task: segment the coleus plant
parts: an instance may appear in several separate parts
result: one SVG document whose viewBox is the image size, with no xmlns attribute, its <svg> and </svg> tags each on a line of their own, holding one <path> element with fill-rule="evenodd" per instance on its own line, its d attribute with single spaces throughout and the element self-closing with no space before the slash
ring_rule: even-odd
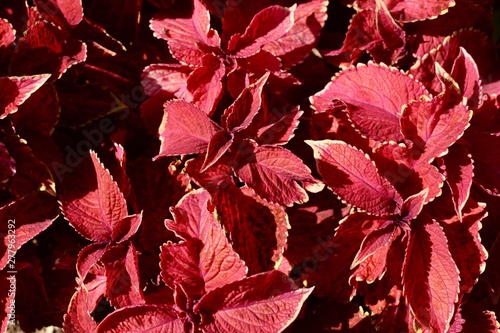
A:
<svg viewBox="0 0 500 333">
<path fill-rule="evenodd" d="M 4 223 L 0 223 L 0 331 L 5 331 L 9 320 L 10 274 L 16 269 L 16 321 L 26 333 L 53 324 L 67 332 L 419 332 L 438 333 L 498 332 L 500 285 L 500 171 L 499 72 L 491 16 L 493 1 L 286 0 L 190 1 L 160 0 L 53 0 L 7 1 L 0 2 L 0 214 Z M 15 221 L 15 247 L 7 229 L 13 227 Z"/>
</svg>

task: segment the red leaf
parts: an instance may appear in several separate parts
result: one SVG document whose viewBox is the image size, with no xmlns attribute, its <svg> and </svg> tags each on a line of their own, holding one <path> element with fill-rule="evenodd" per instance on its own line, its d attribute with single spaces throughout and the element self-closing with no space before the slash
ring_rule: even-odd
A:
<svg viewBox="0 0 500 333">
<path fill-rule="evenodd" d="M 332 191 L 338 195 L 347 202 L 372 214 L 380 216 L 399 213 L 403 200 L 399 194 L 389 182 L 388 180 L 382 177 L 373 162 L 362 152 L 352 147 L 341 141 L 327 140 L 321 141 L 306 141 L 313 149 L 318 171 Z"/>
<path fill-rule="evenodd" d="M 311 97 L 312 107 L 320 113 L 333 108 L 332 100 L 339 100 L 346 103 L 349 116 L 351 120 L 359 129 L 362 133 L 373 139 L 384 141 L 388 140 L 401 141 L 401 137 L 399 120 L 402 115 L 402 107 L 412 100 L 417 100 L 422 96 L 428 94 L 424 87 L 412 78 L 396 69 L 370 63 L 366 65 L 358 65 L 358 67 L 340 72 L 322 91 Z"/>
<path fill-rule="evenodd" d="M 204 247 L 203 243 L 197 239 L 191 239 L 175 244 L 168 242 L 161 247 L 160 259 L 161 275 L 165 284 L 174 290 L 176 285 L 180 285 L 188 296 L 198 300 L 205 292 L 205 283 L 204 278 L 211 267 L 211 263 L 206 261 L 201 258 L 201 251 Z"/>
<path fill-rule="evenodd" d="M 218 162 L 230 148 L 234 141 L 234 135 L 229 135 L 226 131 L 222 130 L 213 135 L 209 143 L 203 164 L 200 170 L 202 172 L 206 171 L 207 169 Z"/>
<path fill-rule="evenodd" d="M 374 156 L 373 157 L 379 170 L 384 170 L 383 174 L 395 187 L 403 197 L 410 197 L 426 188 L 430 189 L 425 202 L 430 202 L 441 194 L 441 188 L 443 185 L 445 178 L 434 165 L 426 163 L 419 163 L 420 160 L 415 161 L 413 158 L 419 157 L 420 149 L 416 144 L 413 148 L 409 148 L 389 142 L 390 143 L 383 144 L 376 148 Z"/>
<path fill-rule="evenodd" d="M 161 159 L 154 161 L 148 158 L 139 158 L 129 163 L 127 172 L 130 177 L 136 198 L 136 203 L 138 210 L 143 210 L 143 220 L 141 224 L 141 241 L 146 250 L 151 253 L 158 254 L 160 250 L 160 246 L 169 240 L 173 240 L 174 234 L 165 228 L 164 224 L 165 218 L 172 218 L 168 208 L 174 205 L 184 196 L 188 189 L 189 184 L 189 180 L 175 162 L 170 162 L 169 159 Z"/>
<path fill-rule="evenodd" d="M 126 307 L 115 311 L 106 317 L 98 326 L 96 333 L 121 333 L 125 332 L 146 333 L 177 333 L 184 332 L 184 325 L 183 321 L 172 308 L 158 305 L 141 305 Z"/>
<path fill-rule="evenodd" d="M 192 95 L 192 99 L 191 102 L 203 111 L 210 116 L 214 112 L 218 102 L 222 96 L 223 89 L 223 85 L 222 83 L 226 73 L 226 69 L 223 63 L 219 59 L 218 57 L 212 54 L 206 54 L 202 59 L 202 66 L 194 70 L 189 76 L 187 80 L 187 88 Z"/>
<path fill-rule="evenodd" d="M 119 308 L 144 303 L 144 298 L 140 284 L 138 264 L 137 253 L 135 248 L 130 241 L 122 244 L 108 248 L 101 259 L 106 269 L 106 297 L 112 306 Z"/>
<path fill-rule="evenodd" d="M 36 91 L 47 81 L 50 75 L 46 74 L 39 75 L 18 77 L 0 77 L 0 89 L 2 92 L 0 99 L 0 109 L 1 113 L 0 118 L 4 118 L 8 115 L 17 111 L 19 106 L 22 104 Z"/>
<path fill-rule="evenodd" d="M 271 333 L 283 331 L 297 316 L 303 304 L 313 289 L 300 289 L 284 274 L 278 271 L 271 271 L 240 280 L 211 291 L 200 300 L 194 307 L 194 311 L 203 314 L 207 320 L 203 328 L 206 333 L 242 332 L 240 333 L 266 332 Z"/>
<path fill-rule="evenodd" d="M 141 218 L 139 215 L 127 216 L 127 206 L 125 199 L 118 186 L 108 171 L 100 162 L 96 154 L 92 152 L 90 153 L 97 179 L 97 188 L 87 193 L 82 197 L 70 197 L 62 199 L 62 206 L 64 214 L 74 228 L 78 232 L 88 239 L 99 242 L 124 241 L 137 231 Z"/>
<path fill-rule="evenodd" d="M 141 83 L 145 93 L 150 96 L 152 96 L 162 91 L 169 93 L 180 99 L 191 101 L 192 97 L 186 86 L 188 77 L 192 70 L 190 67 L 176 64 L 154 64 L 144 68 L 141 78 Z"/>
<path fill-rule="evenodd" d="M 275 269 L 282 259 L 287 240 L 289 226 L 288 217 L 283 207 L 279 205 L 271 204 L 261 199 L 247 187 L 239 188 L 232 184 L 226 184 L 213 194 L 214 203 L 224 227 L 231 236 L 232 245 L 248 266 L 249 274 L 255 274 Z"/>
<path fill-rule="evenodd" d="M 408 222 L 414 219 L 419 215 L 422 210 L 424 205 L 427 201 L 428 196 L 429 192 L 429 188 L 426 187 L 421 191 L 407 198 L 403 203 L 401 210 L 401 216 Z"/>
<path fill-rule="evenodd" d="M 455 209 L 455 210 L 460 220 L 462 217 L 462 211 L 468 199 L 473 181 L 473 160 L 472 160 L 468 150 L 464 145 L 454 144 L 456 145 L 451 146 L 448 154 L 444 156 L 440 164 L 441 169 L 446 178 L 446 182 L 450 188 Z"/>
<path fill-rule="evenodd" d="M 481 241 L 479 232 L 481 228 L 481 222 L 487 215 L 484 204 L 479 204 L 478 206 L 469 210 L 465 211 L 461 222 L 455 216 L 454 221 L 441 223 L 447 238 L 451 254 L 460 272 L 460 290 L 464 293 L 469 293 L 477 281 L 480 274 L 484 271 L 488 255 Z"/>
<path fill-rule="evenodd" d="M 401 129 L 405 138 L 413 142 L 411 158 L 415 160 L 421 160 L 421 163 L 430 163 L 434 158 L 442 156 L 447 153 L 448 148 L 460 138 L 468 126 L 472 114 L 463 103 L 450 108 L 445 100 L 441 95 L 429 101 L 429 99 L 410 103 L 404 110 L 401 122 Z"/>
<path fill-rule="evenodd" d="M 474 162 L 474 175 L 473 179 L 475 183 L 479 185 L 490 194 L 498 196 L 500 195 L 500 159 L 498 155 L 491 153 L 500 149 L 500 137 L 492 134 L 475 131 L 471 131 L 466 137 L 471 155 Z"/>
<path fill-rule="evenodd" d="M 387 246 L 392 242 L 396 229 L 394 224 L 392 221 L 388 221 L 388 222 L 381 226 L 381 228 L 376 230 L 367 235 L 363 241 L 359 250 L 351 265 L 351 269 L 358 265 L 369 257 L 373 255 L 378 251 Z"/>
<path fill-rule="evenodd" d="M 233 167 L 236 174 L 240 178 L 261 197 L 271 202 L 280 204 L 290 206 L 294 203 L 302 203 L 308 201 L 308 196 L 305 190 L 306 189 L 312 192 L 318 192 L 323 188 L 322 184 L 313 178 L 310 170 L 302 161 L 302 160 L 285 148 L 269 146 L 258 146 L 253 142 L 248 142 L 247 147 L 243 146 L 239 149 L 236 163 Z"/>
<path fill-rule="evenodd" d="M 98 263 L 106 251 L 107 243 L 93 243 L 83 248 L 78 255 L 78 258 L 76 268 L 81 283 L 83 283 L 88 273 L 95 264 Z"/>
<path fill-rule="evenodd" d="M 461 93 L 463 97 L 467 98 L 467 102 L 469 109 L 474 110 L 476 109 L 482 100 L 483 93 L 481 83 L 480 74 L 476 63 L 470 54 L 462 47 L 460 47 L 460 52 L 454 63 L 450 74 L 461 89 Z"/>
<path fill-rule="evenodd" d="M 155 37 L 164 39 L 168 41 L 170 50 L 173 56 L 182 63 L 202 67 L 202 59 L 205 54 L 198 46 L 200 44 L 210 46 L 219 47 L 220 41 L 217 32 L 210 28 L 210 17 L 209 13 L 200 0 L 193 0 L 194 6 L 192 14 L 189 18 L 170 18 L 154 17 L 150 23 L 150 27 L 153 31 Z"/>
<path fill-rule="evenodd" d="M 0 270 L 8 266 L 10 271 L 14 269 L 8 265 L 9 259 L 20 249 L 22 245 L 29 241 L 49 227 L 58 216 L 59 212 L 56 199 L 51 195 L 46 192 L 36 192 L 31 194 L 10 203 L 0 208 L 0 217 L 3 221 L 0 233 Z M 13 267 L 15 267 L 15 258 Z"/>
<path fill-rule="evenodd" d="M 455 6 L 455 0 L 441 0 L 435 1 L 427 0 L 421 1 L 417 3 L 413 1 L 407 0 L 392 1 L 390 0 L 383 0 L 392 14 L 399 19 L 405 22 L 410 22 L 435 18 L 439 15 L 442 15 L 448 12 L 449 8 Z M 355 4 L 361 8 L 373 8 L 374 4 L 372 0 L 357 0 Z"/>
<path fill-rule="evenodd" d="M 58 79 L 71 67 L 86 60 L 87 56 L 87 48 L 86 44 L 79 40 L 73 39 L 68 39 L 66 34 L 55 26 L 45 21 L 38 21 L 29 27 L 23 38 L 19 42 L 16 47 L 16 55 L 12 60 L 10 67 L 10 71 L 16 75 L 31 75 L 35 74 L 48 73 L 52 74 L 51 79 L 55 80 Z M 37 62 L 32 60 L 37 58 Z"/>
<path fill-rule="evenodd" d="M 406 254 L 403 270 L 403 278 L 404 292 L 412 314 L 417 322 L 423 327 L 434 332 L 445 333 L 449 327 L 455 311 L 455 304 L 458 300 L 459 284 L 460 279 L 458 270 L 449 250 L 445 234 L 439 224 L 427 218 L 423 218 L 415 221 L 410 238 Z"/>
<path fill-rule="evenodd" d="M 81 0 L 34 0 L 35 4 L 40 14 L 50 21 L 52 21 L 59 25 L 59 26 L 64 27 L 67 25 L 72 26 L 76 26 L 82 21 L 83 17 L 83 9 Z"/>
<path fill-rule="evenodd" d="M 326 14 L 328 2 L 324 0 L 314 0 L 308 2 L 299 4 L 294 12 L 294 22 L 292 27 L 282 36 L 278 39 L 264 46 L 263 49 L 279 57 L 284 67 L 288 68 L 302 61 L 311 51 L 315 45 L 327 18 Z"/>
<path fill-rule="evenodd" d="M 165 103 L 165 112 L 160 129 L 160 139 L 162 143 L 158 156 L 156 157 L 199 153 L 205 151 L 211 138 L 220 128 L 216 123 L 209 119 L 205 113 L 195 106 L 187 102 L 180 100 L 175 100 Z"/>
<path fill-rule="evenodd" d="M 10 115 L 13 124 L 16 129 L 16 132 L 20 133 L 23 138 L 26 132 L 35 131 L 50 136 L 53 132 L 58 121 L 61 112 L 61 108 L 59 104 L 58 97 L 55 87 L 51 84 L 45 84 L 39 89 L 23 104 L 19 108 L 18 112 Z"/>
<path fill-rule="evenodd" d="M 299 124 L 299 119 L 304 112 L 297 109 L 295 109 L 290 112 L 284 115 L 276 121 L 266 126 L 260 128 L 257 132 L 257 136 L 256 141 L 262 145 L 266 144 L 283 145 L 287 143 L 292 139 L 294 135 L 294 131 L 298 128 Z"/>
<path fill-rule="evenodd" d="M 238 280 L 246 276 L 246 266 L 227 240 L 225 233 L 219 223 L 215 218 L 214 213 L 209 211 L 207 205 L 210 199 L 209 193 L 204 190 L 198 190 L 185 196 L 172 211 L 175 221 L 165 220 L 166 226 L 187 241 L 176 244 L 167 244 L 162 246 L 161 259 L 162 276 L 166 284 L 172 287 L 176 284 L 181 284 L 190 297 L 198 297 L 209 291 L 228 283 Z"/>
<path fill-rule="evenodd" d="M 245 58 L 254 55 L 263 47 L 268 44 L 277 40 L 286 34 L 292 27 L 294 23 L 294 12 L 297 7 L 285 8 L 277 5 L 265 8 L 256 14 L 246 29 L 244 35 L 236 34 L 231 37 L 227 49 L 237 57 Z"/>
<path fill-rule="evenodd" d="M 393 64 L 404 55 L 405 49 L 405 32 L 389 13 L 385 4 L 381 1 L 377 0 L 375 8 L 361 11 L 357 13 L 352 17 L 342 48 L 325 54 L 326 57 L 332 57 L 332 62 L 340 67 L 344 67 L 356 63 L 366 50 L 372 57 L 375 62 L 382 63 Z"/>
<path fill-rule="evenodd" d="M 228 130 L 232 132 L 247 128 L 260 110 L 262 102 L 262 94 L 263 88 L 269 77 L 269 73 L 266 73 L 256 82 L 244 89 L 232 105 L 225 110 L 221 120 L 222 125 Z"/>
<path fill-rule="evenodd" d="M 7 20 L 2 18 L 1 20 L 0 18 L 0 49 L 5 47 L 9 47 L 15 40 L 16 38 L 15 33 L 16 33 L 12 26 Z"/>
<path fill-rule="evenodd" d="M 321 297 L 327 296 L 329 298 L 342 303 L 348 302 L 353 295 L 353 288 L 349 283 L 349 278 L 352 272 L 350 268 L 361 245 L 366 236 L 386 223 L 387 220 L 359 212 L 348 215 L 340 221 L 340 225 L 334 231 L 322 236 L 321 239 L 328 239 L 319 246 L 327 251 L 315 256 L 314 260 L 310 260 L 305 269 L 307 283 L 315 287 L 315 292 Z"/>
<path fill-rule="evenodd" d="M 88 292 L 84 287 L 80 287 L 80 289 L 74 294 L 68 307 L 68 312 L 64 316 L 64 321 L 63 328 L 65 332 L 93 332 L 97 327 L 97 323 L 93 319 L 91 315 L 91 310 L 88 305 Z"/>
</svg>

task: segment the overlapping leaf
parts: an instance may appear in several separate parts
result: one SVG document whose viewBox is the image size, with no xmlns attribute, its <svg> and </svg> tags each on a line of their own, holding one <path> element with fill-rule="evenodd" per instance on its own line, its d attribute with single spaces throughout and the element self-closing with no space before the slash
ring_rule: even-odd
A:
<svg viewBox="0 0 500 333">
<path fill-rule="evenodd" d="M 118 186 L 109 173 L 100 162 L 95 153 L 91 153 L 92 161 L 97 179 L 95 188 L 82 197 L 71 197 L 63 198 L 62 203 L 62 208 L 65 216 L 76 230 L 85 237 L 91 240 L 99 242 L 121 242 L 131 237 L 138 229 L 143 215 L 128 215 L 125 199 Z"/>
<path fill-rule="evenodd" d="M 195 311 L 205 314 L 207 322 L 204 326 L 204 330 L 211 333 L 222 332 L 239 332 L 243 333 L 260 332 L 280 332 L 290 324 L 297 316 L 302 304 L 312 291 L 312 289 L 298 289 L 288 277 L 279 271 L 272 271 L 247 278 L 214 290 L 203 297 L 195 307 Z"/>
<path fill-rule="evenodd" d="M 412 231 L 407 250 L 403 271 L 403 279 L 404 293 L 407 299 L 411 313 L 418 325 L 428 330 L 436 332 L 446 332 L 449 328 L 455 309 L 455 304 L 458 300 L 459 284 L 460 279 L 459 272 L 450 252 L 445 234 L 442 228 L 438 223 L 427 218 L 421 218 Z"/>
<path fill-rule="evenodd" d="M 322 91 L 311 97 L 312 106 L 317 111 L 322 112 L 334 108 L 332 101 L 338 100 L 343 102 L 351 120 L 359 129 L 362 133 L 373 139 L 384 141 L 391 140 L 398 141 L 402 139 L 399 122 L 402 115 L 402 107 L 406 104 L 428 94 L 423 86 L 412 78 L 394 68 L 390 68 L 369 63 L 367 66 L 363 65 L 339 73 Z"/>
<path fill-rule="evenodd" d="M 382 177 L 373 162 L 362 152 L 352 147 L 341 141 L 327 140 L 321 141 L 309 141 L 308 144 L 313 148 L 318 170 L 331 190 L 347 202 L 372 214 L 380 216 L 399 213 L 403 200 L 400 195 L 389 182 L 388 180 Z"/>
<path fill-rule="evenodd" d="M 208 192 L 199 190 L 185 196 L 176 207 L 172 210 L 175 221 L 166 220 L 166 226 L 185 241 L 175 244 L 169 243 L 162 246 L 161 259 L 162 277 L 166 284 L 173 287 L 177 284 L 181 285 L 189 296 L 198 297 L 209 291 L 228 283 L 238 280 L 246 276 L 246 266 L 229 244 L 225 234 L 216 219 L 213 213 L 209 211 L 207 206 L 210 196 Z"/>
</svg>

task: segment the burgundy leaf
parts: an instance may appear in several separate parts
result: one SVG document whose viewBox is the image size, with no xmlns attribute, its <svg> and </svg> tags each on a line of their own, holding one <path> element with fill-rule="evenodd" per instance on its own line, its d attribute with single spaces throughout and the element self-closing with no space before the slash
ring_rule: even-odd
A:
<svg viewBox="0 0 500 333">
<path fill-rule="evenodd" d="M 143 211 L 143 220 L 141 224 L 141 236 L 142 244 L 149 253 L 159 254 L 160 246 L 169 240 L 173 240 L 174 234 L 163 226 L 166 218 L 171 218 L 169 208 L 177 203 L 185 194 L 188 190 L 189 180 L 178 166 L 178 163 L 169 161 L 169 159 L 161 159 L 154 161 L 148 158 L 140 158 L 129 163 L 127 173 L 130 177 L 134 192 L 136 196 L 136 202 L 138 209 Z"/>
<path fill-rule="evenodd" d="M 260 128 L 257 132 L 257 137 L 256 141 L 260 144 L 269 144 L 282 145 L 287 143 L 294 137 L 294 132 L 299 125 L 299 119 L 304 112 L 297 109 L 295 109 L 290 112 L 286 114 L 277 121 L 266 126 Z"/>
<path fill-rule="evenodd" d="M 412 1 L 406 0 L 393 1 L 387 0 L 383 0 L 392 14 L 397 18 L 405 22 L 409 22 L 422 20 L 431 19 L 444 14 L 452 7 L 456 4 L 454 0 L 443 0 L 433 1 L 427 0 L 417 3 Z M 356 5 L 362 8 L 373 8 L 375 1 L 369 0 L 356 0 Z"/>
<path fill-rule="evenodd" d="M 16 37 L 15 34 L 16 33 L 13 27 L 7 20 L 2 18 L 1 20 L 0 18 L 0 48 L 7 47 L 11 45 L 15 40 Z"/>
<path fill-rule="evenodd" d="M 144 297 L 140 285 L 138 264 L 137 251 L 130 241 L 122 244 L 108 248 L 101 259 L 106 269 L 106 297 L 115 308 L 120 308 L 132 305 L 140 304 L 144 303 Z"/>
<path fill-rule="evenodd" d="M 287 33 L 292 27 L 294 23 L 294 16 L 295 6 L 289 9 L 279 6 L 269 6 L 256 14 L 246 29 L 244 35 L 236 34 L 231 37 L 228 46 L 229 51 L 237 57 L 245 58 L 254 55 L 263 47 L 267 44 L 276 41 Z"/>
<path fill-rule="evenodd" d="M 167 92 L 178 98 L 190 101 L 192 98 L 191 94 L 187 89 L 187 80 L 189 75 L 193 70 L 187 66 L 175 64 L 154 64 L 145 68 L 142 74 L 141 83 L 147 95 L 152 96 L 162 91 Z"/>
<path fill-rule="evenodd" d="M 177 333 L 184 332 L 184 325 L 183 321 L 172 308 L 159 305 L 141 305 L 126 307 L 115 311 L 106 317 L 98 326 L 96 333 L 121 333 L 126 332 L 147 333 Z"/>
<path fill-rule="evenodd" d="M 226 131 L 222 130 L 213 135 L 209 143 L 203 164 L 200 171 L 203 172 L 211 166 L 215 164 L 219 161 L 232 145 L 234 141 L 234 136 L 229 134 Z"/>
<path fill-rule="evenodd" d="M 88 305 L 88 291 L 84 287 L 80 287 L 79 291 L 76 291 L 72 298 L 68 308 L 68 312 L 64 316 L 64 320 L 63 329 L 67 332 L 93 332 L 97 328 L 97 324 L 94 320 L 91 315 L 91 310 Z"/>
<path fill-rule="evenodd" d="M 392 242 L 396 229 L 394 224 L 389 221 L 386 225 L 382 225 L 382 227 L 372 232 L 365 237 L 357 254 L 351 265 L 351 269 L 358 265 L 372 255 L 384 247 L 388 246 Z"/>
<path fill-rule="evenodd" d="M 313 178 L 310 170 L 302 161 L 302 160 L 285 148 L 269 146 L 257 146 L 254 142 L 249 142 L 247 147 L 243 147 L 239 150 L 236 163 L 233 167 L 236 174 L 240 178 L 261 197 L 271 202 L 280 204 L 290 206 L 294 203 L 302 203 L 308 201 L 308 196 L 305 189 L 312 192 L 318 192 L 323 188 L 322 184 Z"/>
<path fill-rule="evenodd" d="M 9 192 L 17 199 L 41 190 L 45 190 L 49 193 L 54 194 L 54 179 L 47 165 L 35 156 L 33 151 L 25 140 L 16 135 L 10 135 L 3 140 L 5 147 L 16 163 L 16 171 L 9 181 Z M 46 146 L 42 148 L 49 150 Z M 31 145 L 33 148 L 33 143 Z"/>
<path fill-rule="evenodd" d="M 1 113 L 0 118 L 4 118 L 8 115 L 17 111 L 19 106 L 25 102 L 28 98 L 46 82 L 50 76 L 46 74 L 18 77 L 0 77 L 0 89 L 2 92 L 0 99 L 0 109 Z"/>
<path fill-rule="evenodd" d="M 498 320 L 495 312 L 491 311 L 484 310 L 484 306 L 478 303 L 474 302 L 467 302 L 471 304 L 465 304 L 463 308 L 463 317 L 465 321 L 463 328 L 462 333 L 472 333 L 476 332 L 495 333 L 499 332 Z"/>
<path fill-rule="evenodd" d="M 186 195 L 172 211 L 175 222 L 166 220 L 165 225 L 186 241 L 178 244 L 167 244 L 162 246 L 161 259 L 162 276 L 166 284 L 172 287 L 174 283 L 181 284 L 189 295 L 195 297 L 220 286 L 240 279 L 246 276 L 246 266 L 227 240 L 225 233 L 219 223 L 215 218 L 214 213 L 209 211 L 207 205 L 210 199 L 209 193 L 203 190 L 199 190 Z"/>
<path fill-rule="evenodd" d="M 441 224 L 447 237 L 450 250 L 454 261 L 455 261 L 460 272 L 460 288 L 461 292 L 467 293 L 471 291 L 474 285 L 477 281 L 480 274 L 484 271 L 488 255 L 482 243 L 479 232 L 481 228 L 481 222 L 487 215 L 484 204 L 479 204 L 478 206 L 464 212 L 462 222 L 455 217 L 453 220 Z"/>
<path fill-rule="evenodd" d="M 449 148 L 449 153 L 444 156 L 440 164 L 441 169 L 446 178 L 446 182 L 450 188 L 456 213 L 461 220 L 462 216 L 462 211 L 468 199 L 473 181 L 474 170 L 473 161 L 467 148 L 463 145 L 456 144 Z"/>
<path fill-rule="evenodd" d="M 260 110 L 262 101 L 262 94 L 263 88 L 269 78 L 269 74 L 267 73 L 256 82 L 244 89 L 231 106 L 226 109 L 221 119 L 224 128 L 233 132 L 238 130 L 247 128 Z"/>
<path fill-rule="evenodd" d="M 106 251 L 107 243 L 93 243 L 83 248 L 78 255 L 77 265 L 76 269 L 81 282 L 84 281 L 88 273 L 95 264 L 98 263 Z"/>
<path fill-rule="evenodd" d="M 389 182 L 388 180 L 382 177 L 373 162 L 362 152 L 352 147 L 341 141 L 329 140 L 321 141 L 306 141 L 313 149 L 318 171 L 332 191 L 338 195 L 348 203 L 367 211 L 372 214 L 380 216 L 397 213 L 401 212 L 400 211 L 403 200 L 400 195 Z"/>
<path fill-rule="evenodd" d="M 112 240 L 124 240 L 123 238 L 131 235 L 127 233 L 132 230 L 122 230 L 125 217 L 129 219 L 133 217 L 127 217 L 127 207 L 125 199 L 118 186 L 106 168 L 101 163 L 95 153 L 91 152 L 91 156 L 97 179 L 97 188 L 80 198 L 74 198 L 69 201 L 63 198 L 62 205 L 63 211 L 65 216 L 76 230 L 85 237 L 91 240 L 101 242 L 108 242 Z M 138 225 L 138 221 L 131 221 L 130 227 L 137 229 Z"/>
<path fill-rule="evenodd" d="M 350 268 L 361 245 L 366 236 L 375 230 L 387 223 L 387 219 L 383 219 L 360 212 L 356 212 L 348 215 L 338 223 L 341 224 L 333 231 L 324 236 L 320 239 L 328 239 L 319 245 L 327 252 L 323 252 L 308 264 L 306 270 L 306 274 L 307 283 L 315 287 L 315 292 L 321 297 L 327 297 L 342 303 L 346 302 L 353 296 L 353 286 L 348 282 L 352 272 Z"/>
<path fill-rule="evenodd" d="M 35 3 L 41 15 L 49 20 L 54 22 L 60 26 L 64 27 L 67 25 L 72 26 L 76 26 L 82 21 L 83 17 L 83 9 L 81 0 L 35 0 Z"/>
<path fill-rule="evenodd" d="M 427 188 L 429 192 L 427 195 L 426 202 L 430 202 L 441 194 L 441 189 L 444 183 L 445 178 L 434 165 L 426 163 L 420 163 L 420 160 L 413 160 L 421 155 L 420 146 L 414 145 L 411 149 L 393 142 L 389 142 L 381 145 L 376 148 L 376 153 L 373 157 L 379 170 L 383 170 L 383 174 L 398 191 L 404 197 L 409 197 Z"/>
<path fill-rule="evenodd" d="M 268 203 L 260 198 L 247 187 L 239 188 L 232 184 L 226 184 L 224 187 L 212 194 L 218 213 L 225 228 L 230 234 L 233 247 L 245 262 L 251 275 L 275 269 L 283 258 L 283 252 L 286 246 L 289 226 L 287 214 L 282 206 Z"/>
<path fill-rule="evenodd" d="M 483 94 L 479 70 L 476 63 L 470 54 L 462 47 L 460 47 L 460 52 L 454 63 L 450 74 L 461 89 L 461 93 L 463 97 L 467 98 L 467 102 L 469 109 L 475 110 L 480 103 Z"/>
<path fill-rule="evenodd" d="M 389 13 L 385 4 L 380 0 L 376 0 L 376 5 L 374 9 L 369 9 L 358 12 L 352 18 L 342 48 L 337 50 L 326 53 L 325 56 L 331 59 L 333 63 L 343 67 L 356 63 L 365 51 L 369 53 L 375 62 L 391 64 L 395 62 L 404 55 L 405 49 L 405 32 Z"/>
<path fill-rule="evenodd" d="M 190 239 L 176 244 L 169 242 L 165 244 L 161 247 L 161 252 L 160 256 L 161 262 L 161 275 L 165 284 L 174 290 L 176 285 L 180 285 L 188 296 L 198 300 L 205 293 L 204 282 L 204 276 L 207 274 L 206 269 L 211 267 L 202 267 L 205 263 L 201 263 L 200 253 L 204 245 L 199 239 Z"/>
<path fill-rule="evenodd" d="M 16 46 L 16 56 L 12 60 L 10 67 L 11 72 L 17 75 L 29 75 L 47 73 L 52 74 L 51 79 L 55 80 L 58 79 L 71 67 L 86 60 L 87 56 L 87 48 L 86 44 L 79 40 L 73 39 L 68 39 L 66 34 L 60 29 L 48 22 L 44 21 L 38 21 L 31 26 Z M 32 61 L 33 57 L 38 61 Z"/>
<path fill-rule="evenodd" d="M 0 208 L 0 217 L 3 222 L 0 233 L 2 240 L 0 240 L 0 270 L 7 266 L 9 271 L 15 270 L 15 259 L 11 267 L 9 259 L 14 256 L 21 246 L 35 237 L 50 226 L 54 220 L 58 217 L 59 213 L 56 198 L 46 192 L 36 192 L 5 205 Z"/>
<path fill-rule="evenodd" d="M 471 131 L 466 137 L 471 155 L 474 162 L 474 175 L 473 179 L 475 183 L 479 185 L 489 193 L 496 196 L 500 195 L 500 158 L 492 152 L 500 148 L 500 137 L 498 136 L 483 132 Z"/>
<path fill-rule="evenodd" d="M 355 284 L 361 281 L 366 281 L 366 283 L 371 284 L 378 280 L 382 280 L 386 273 L 388 269 L 388 262 L 391 266 L 393 264 L 388 261 L 388 254 L 391 249 L 392 241 L 388 242 L 379 248 L 371 255 L 361 262 L 358 267 L 351 276 L 349 280 L 350 284 Z"/>
<path fill-rule="evenodd" d="M 46 84 L 41 87 L 24 103 L 20 106 L 18 112 L 10 115 L 12 122 L 18 133 L 25 137 L 25 133 L 33 131 L 50 136 L 54 131 L 56 125 L 57 125 L 61 111 L 56 90 L 52 84 Z"/>
<path fill-rule="evenodd" d="M 191 102 L 203 111 L 210 116 L 214 112 L 218 102 L 222 96 L 223 88 L 222 82 L 226 72 L 226 68 L 219 58 L 212 54 L 206 54 L 202 60 L 202 66 L 194 70 L 189 76 L 187 80 L 187 88 L 192 95 L 192 98 Z"/>
<path fill-rule="evenodd" d="M 427 199 L 429 192 L 429 188 L 424 188 L 423 190 L 407 198 L 403 203 L 401 210 L 401 216 L 408 222 L 414 219 L 419 215 L 422 210 L 424 205 L 427 201 Z"/>
<path fill-rule="evenodd" d="M 189 154 L 199 153 L 205 151 L 212 136 L 220 129 L 218 125 L 208 118 L 205 113 L 195 106 L 187 102 L 180 100 L 175 100 L 165 103 L 165 112 L 162 123 L 160 126 L 160 139 L 162 143 L 158 157 L 165 156 Z"/>
<path fill-rule="evenodd" d="M 202 67 L 202 59 L 205 53 L 197 46 L 200 44 L 217 47 L 220 43 L 216 30 L 210 29 L 210 17 L 209 13 L 200 0 L 194 0 L 192 17 L 186 18 L 168 18 L 154 17 L 151 21 L 150 26 L 154 33 L 155 37 L 164 39 L 168 41 L 170 50 L 173 56 L 182 63 Z"/>
<path fill-rule="evenodd" d="M 194 311 L 202 314 L 208 319 L 203 328 L 205 332 L 212 333 L 239 332 L 243 333 L 262 332 L 282 332 L 297 316 L 303 303 L 310 294 L 313 289 L 300 289 L 284 274 L 278 271 L 271 271 L 240 280 L 211 291 L 196 304 Z"/>
<path fill-rule="evenodd" d="M 263 49 L 270 52 L 274 55 L 279 57 L 285 68 L 288 68 L 302 61 L 309 53 L 315 45 L 327 18 L 326 14 L 328 2 L 324 0 L 315 0 L 299 4 L 294 12 L 294 22 L 292 27 L 280 38 L 265 45 Z"/>
<path fill-rule="evenodd" d="M 420 159 L 424 163 L 432 162 L 434 158 L 442 156 L 447 152 L 448 148 L 461 137 L 468 126 L 472 114 L 465 105 L 461 103 L 451 108 L 447 107 L 444 97 L 439 96 L 431 100 L 425 100 L 410 103 L 405 109 L 401 121 L 401 129 L 405 138 L 413 142 L 413 151 L 415 156 L 411 157 L 416 160 Z"/>
<path fill-rule="evenodd" d="M 450 252 L 445 234 L 439 224 L 427 218 L 422 218 L 415 221 L 410 238 L 406 254 L 403 272 L 404 293 L 406 297 L 412 314 L 417 322 L 423 327 L 434 332 L 444 333 L 448 330 L 455 311 L 455 304 L 458 300 L 459 284 L 459 272 Z"/>
<path fill-rule="evenodd" d="M 138 214 L 130 215 L 125 217 L 113 228 L 112 235 L 112 239 L 119 243 L 129 239 L 136 233 L 140 226 L 142 221 L 142 213 Z"/>
<path fill-rule="evenodd" d="M 412 100 L 417 100 L 428 93 L 422 85 L 411 77 L 394 68 L 390 68 L 369 63 L 368 65 L 358 65 L 358 67 L 342 71 L 336 76 L 332 80 L 322 91 L 311 97 L 312 106 L 316 111 L 323 112 L 333 107 L 332 100 L 340 100 L 346 104 L 346 110 L 351 120 L 359 129 L 362 133 L 373 139 L 384 141 L 388 140 L 401 141 L 401 137 L 399 120 L 402 115 L 402 107 Z"/>
</svg>

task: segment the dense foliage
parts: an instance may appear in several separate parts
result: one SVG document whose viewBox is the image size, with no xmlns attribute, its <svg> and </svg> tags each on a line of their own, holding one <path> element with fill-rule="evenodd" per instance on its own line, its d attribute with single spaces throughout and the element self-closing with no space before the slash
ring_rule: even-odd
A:
<svg viewBox="0 0 500 333">
<path fill-rule="evenodd" d="M 488 0 L 297 0 L 4 0 L 0 2 L 0 300 L 0 332 L 14 319 L 27 333 L 48 325 L 61 326 L 66 333 L 142 332 L 271 333 L 278 332 L 499 333 L 500 265 L 500 73 L 493 21 L 494 3 Z"/>
</svg>

